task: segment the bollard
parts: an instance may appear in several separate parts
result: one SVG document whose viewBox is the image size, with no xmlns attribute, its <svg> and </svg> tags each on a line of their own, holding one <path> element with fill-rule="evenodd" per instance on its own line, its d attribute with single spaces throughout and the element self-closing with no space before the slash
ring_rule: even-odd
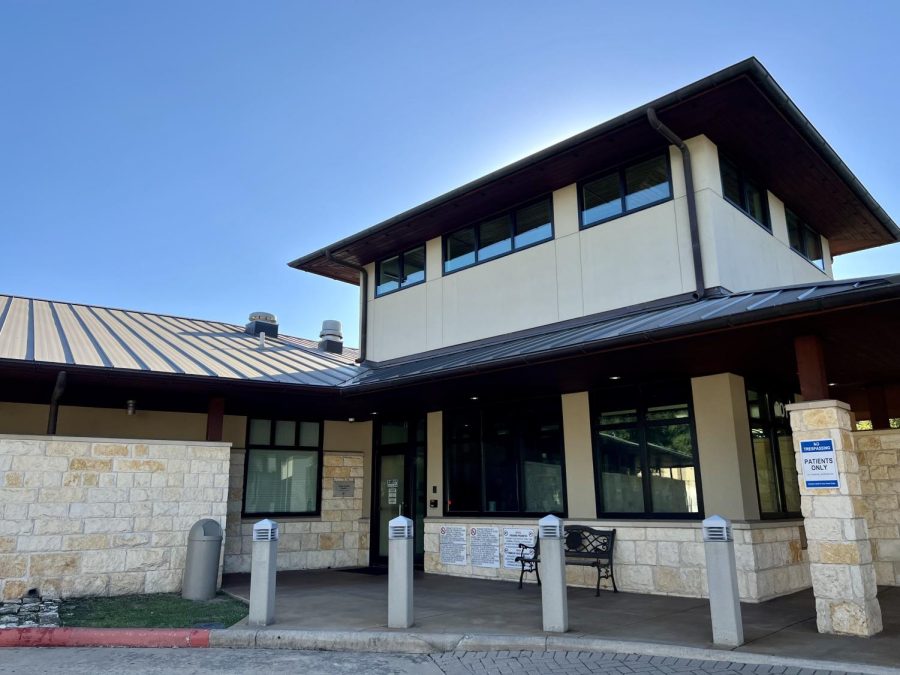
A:
<svg viewBox="0 0 900 675">
<path fill-rule="evenodd" d="M 543 630 L 549 632 L 566 632 L 568 628 L 568 616 L 563 527 L 563 521 L 552 515 L 548 515 L 538 521 L 542 575 L 541 596 L 542 602 Z"/>
<path fill-rule="evenodd" d="M 720 516 L 715 515 L 703 521 L 703 537 L 705 544 L 706 565 L 713 636 L 713 643 L 734 647 L 742 645 L 744 641 L 736 569 L 732 530 L 730 522 Z"/>
<path fill-rule="evenodd" d="M 409 628 L 414 624 L 413 589 L 414 533 L 412 520 L 401 515 L 389 521 L 388 528 L 389 547 L 388 610 L 388 628 Z"/>
<path fill-rule="evenodd" d="M 248 623 L 253 626 L 265 626 L 274 622 L 277 557 L 277 544 L 279 537 L 278 524 L 271 520 L 265 519 L 253 525 L 253 545 L 252 554 L 250 600 Z"/>
</svg>

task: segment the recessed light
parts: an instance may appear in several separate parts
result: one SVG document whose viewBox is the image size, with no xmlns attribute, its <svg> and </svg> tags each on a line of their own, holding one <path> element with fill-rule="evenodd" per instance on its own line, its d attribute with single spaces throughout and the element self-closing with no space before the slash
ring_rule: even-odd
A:
<svg viewBox="0 0 900 675">
<path fill-rule="evenodd" d="M 609 376 L 609 380 L 613 380 L 614 381 L 622 379 L 621 376 Z"/>
<path fill-rule="evenodd" d="M 370 415 L 374 416 L 378 415 L 378 412 L 376 411 L 374 411 L 370 413 L 372 414 Z"/>
<path fill-rule="evenodd" d="M 349 417 L 348 420 L 348 422 L 352 423 L 355 422 L 355 418 L 353 417 Z"/>
<path fill-rule="evenodd" d="M 476 395 L 472 395 L 474 396 L 470 396 L 470 400 L 472 401 L 476 401 L 480 398 Z"/>
<path fill-rule="evenodd" d="M 830 382 L 829 381 L 828 386 L 831 387 L 837 386 L 837 383 L 835 382 Z"/>
</svg>

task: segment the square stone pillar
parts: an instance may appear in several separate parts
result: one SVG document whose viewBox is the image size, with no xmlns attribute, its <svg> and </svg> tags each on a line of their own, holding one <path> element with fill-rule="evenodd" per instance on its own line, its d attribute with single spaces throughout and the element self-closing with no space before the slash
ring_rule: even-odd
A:
<svg viewBox="0 0 900 675">
<path fill-rule="evenodd" d="M 851 429 L 850 408 L 846 403 L 834 400 L 822 400 L 789 405 L 794 446 L 800 483 L 801 502 L 809 548 L 810 570 L 816 602 L 818 632 L 866 636 L 877 634 L 882 630 L 882 618 L 878 601 L 875 576 L 859 472 L 859 465 Z M 807 488 L 803 472 L 802 441 L 830 440 L 833 446 L 839 482 L 838 488 Z"/>
</svg>

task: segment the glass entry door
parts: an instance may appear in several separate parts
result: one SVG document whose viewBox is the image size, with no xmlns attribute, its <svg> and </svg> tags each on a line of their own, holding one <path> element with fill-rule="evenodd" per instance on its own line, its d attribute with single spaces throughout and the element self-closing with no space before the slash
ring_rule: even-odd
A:
<svg viewBox="0 0 900 675">
<path fill-rule="evenodd" d="M 372 564 L 386 564 L 389 550 L 388 531 L 388 522 L 400 514 L 414 520 L 415 546 L 415 563 L 422 564 L 424 555 L 425 476 L 425 420 L 417 418 L 412 420 L 387 420 L 376 425 L 376 485 L 373 491 L 374 505 L 372 541 L 377 543 L 372 552 Z"/>
</svg>

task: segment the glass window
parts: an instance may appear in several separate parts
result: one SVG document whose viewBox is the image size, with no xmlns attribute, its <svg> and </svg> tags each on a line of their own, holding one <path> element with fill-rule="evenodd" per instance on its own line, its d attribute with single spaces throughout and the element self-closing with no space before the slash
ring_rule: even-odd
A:
<svg viewBox="0 0 900 675">
<path fill-rule="evenodd" d="M 552 202 L 548 199 L 518 210 L 515 215 L 515 231 L 514 244 L 515 248 L 522 248 L 552 238 L 553 234 L 552 223 Z"/>
<path fill-rule="evenodd" d="M 298 422 L 294 420 L 276 420 L 250 419 L 248 426 L 248 434 L 244 499 L 244 513 L 256 515 L 277 514 L 313 514 L 318 512 L 318 496 L 320 489 L 320 471 L 321 459 L 320 426 L 319 422 Z"/>
<path fill-rule="evenodd" d="M 786 407 L 793 400 L 790 396 L 777 397 L 767 392 L 748 388 L 746 393 L 750 423 L 750 429 L 759 500 L 760 512 L 763 517 L 781 517 L 800 514 L 800 493 L 789 418 Z"/>
<path fill-rule="evenodd" d="M 384 260 L 378 263 L 377 268 L 376 297 L 388 293 L 425 281 L 425 249 L 423 245 L 396 256 Z"/>
<path fill-rule="evenodd" d="M 818 267 L 824 271 L 824 260 L 820 235 L 789 209 L 786 209 L 786 217 L 791 248 Z"/>
<path fill-rule="evenodd" d="M 621 194 L 620 175 L 616 173 L 588 182 L 582 187 L 583 203 L 582 219 L 585 225 L 602 221 L 623 213 Z"/>
<path fill-rule="evenodd" d="M 470 227 L 451 234 L 446 237 L 445 244 L 445 253 L 444 272 L 450 272 L 471 265 L 475 263 L 475 229 Z"/>
<path fill-rule="evenodd" d="M 554 399 L 494 405 L 460 411 L 445 412 L 446 438 L 447 512 L 454 513 L 485 514 L 489 513 L 530 514 L 564 513 L 565 507 L 561 401 Z"/>
<path fill-rule="evenodd" d="M 659 156 L 632 166 L 625 169 L 625 209 L 628 211 L 636 209 L 668 199 L 671 195 L 667 164 L 665 156 Z"/>
<path fill-rule="evenodd" d="M 734 163 L 720 155 L 719 160 L 723 194 L 725 198 L 765 228 L 771 231 L 769 216 L 766 189 L 749 177 Z"/>
<path fill-rule="evenodd" d="M 594 451 L 598 505 L 603 514 L 699 514 L 700 508 L 697 480 L 697 461 L 689 400 L 689 387 L 679 384 L 618 388 L 594 392 L 591 396 L 591 408 L 594 430 Z"/>
<path fill-rule="evenodd" d="M 484 222 L 479 227 L 479 237 L 478 260 L 483 261 L 511 251 L 512 245 L 511 229 L 512 216 L 503 216 L 498 218 Z"/>
</svg>

